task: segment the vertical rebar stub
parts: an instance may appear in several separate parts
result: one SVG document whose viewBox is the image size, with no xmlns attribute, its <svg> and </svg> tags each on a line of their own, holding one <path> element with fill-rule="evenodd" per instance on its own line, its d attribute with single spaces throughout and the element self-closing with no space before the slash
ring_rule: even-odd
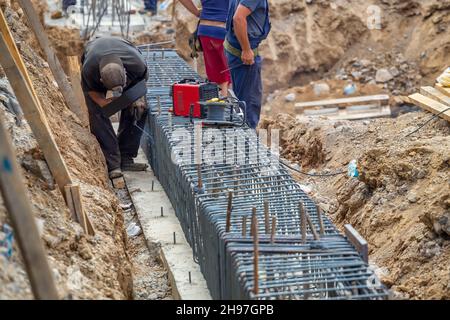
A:
<svg viewBox="0 0 450 320">
<path fill-rule="evenodd" d="M 228 194 L 228 200 L 226 216 L 226 232 L 230 232 L 231 226 L 231 218 L 232 204 L 233 194 L 230 190 Z"/>
<path fill-rule="evenodd" d="M 317 214 L 319 221 L 320 234 L 322 237 L 325 233 L 323 222 L 322 215 L 322 210 L 318 205 L 316 206 Z"/>
<path fill-rule="evenodd" d="M 254 255 L 254 271 L 253 269 L 254 277 L 254 286 L 253 291 L 254 295 L 257 295 L 259 291 L 259 249 L 258 228 L 258 222 L 256 214 L 256 208 L 254 208 L 252 218 L 253 233 Z"/>
<path fill-rule="evenodd" d="M 306 243 L 307 222 L 306 215 L 306 211 L 302 202 L 299 202 L 300 223 L 300 224 L 302 240 L 302 243 Z"/>
<path fill-rule="evenodd" d="M 247 216 L 243 216 L 242 219 L 242 236 L 245 237 L 246 237 L 247 233 Z"/>
</svg>

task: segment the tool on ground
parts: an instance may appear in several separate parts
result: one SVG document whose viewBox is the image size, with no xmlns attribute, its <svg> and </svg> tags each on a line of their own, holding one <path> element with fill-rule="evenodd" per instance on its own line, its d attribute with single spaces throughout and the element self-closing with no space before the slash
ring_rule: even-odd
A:
<svg viewBox="0 0 450 320">
<path fill-rule="evenodd" d="M 223 99 L 215 98 L 207 101 L 199 102 L 200 106 L 200 117 L 202 125 L 227 126 L 241 126 L 245 125 L 246 121 L 246 102 L 228 97 Z M 193 111 L 194 105 L 191 105 L 191 110 L 190 115 L 191 121 L 193 124 Z"/>
<path fill-rule="evenodd" d="M 200 104 L 201 101 L 206 101 L 215 98 L 219 98 L 219 87 L 214 83 L 197 81 L 194 79 L 184 79 L 172 85 L 173 113 L 176 116 L 190 117 L 192 112 L 192 117 L 197 118 L 201 118 L 202 116 Z M 191 113 L 191 105 L 194 106 Z"/>
</svg>

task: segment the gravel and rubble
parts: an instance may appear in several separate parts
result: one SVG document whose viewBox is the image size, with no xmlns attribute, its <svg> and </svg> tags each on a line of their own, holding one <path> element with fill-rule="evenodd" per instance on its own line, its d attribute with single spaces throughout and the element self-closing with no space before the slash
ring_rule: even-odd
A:
<svg viewBox="0 0 450 320">
<path fill-rule="evenodd" d="M 330 177 L 313 177 L 293 172 L 302 185 L 340 228 L 347 223 L 351 224 L 369 241 L 370 262 L 384 270 L 380 279 L 395 293 L 396 298 L 419 299 L 450 299 L 450 197 L 450 124 L 442 119 L 437 119 L 411 136 L 406 136 L 431 117 L 429 113 L 416 112 L 403 115 L 395 119 L 379 119 L 360 121 L 335 121 L 324 119 L 298 120 L 288 114 L 281 114 L 274 118 L 264 118 L 260 128 L 281 129 L 281 155 L 299 167 L 304 173 L 345 173 Z M 346 175 L 348 164 L 354 159 L 358 162 L 359 178 L 351 178 Z"/>
<path fill-rule="evenodd" d="M 121 206 L 121 200 L 115 193 L 107 176 L 105 161 L 97 141 L 65 104 L 47 64 L 41 55 L 33 34 L 25 23 L 23 13 L 17 5 L 11 6 L 8 1 L 1 1 L 0 7 L 3 11 L 24 61 L 56 142 L 75 183 L 80 185 L 84 207 L 96 231 L 96 236 L 86 236 L 79 224 L 71 220 L 69 211 L 62 196 L 56 187 L 41 151 L 26 120 L 18 124 L 14 106 L 15 98 L 8 85 L 4 72 L 0 67 L 0 111 L 6 127 L 11 137 L 23 175 L 28 194 L 55 279 L 59 295 L 63 299 L 157 299 L 170 298 L 167 276 L 160 263 L 156 259 L 159 251 L 140 237 L 127 236 L 128 214 Z M 17 242 L 13 240 L 12 255 L 9 259 L 0 253 L 0 299 L 33 299 Z M 0 196 L 0 230 L 6 225 L 11 225 L 3 201 Z"/>
</svg>

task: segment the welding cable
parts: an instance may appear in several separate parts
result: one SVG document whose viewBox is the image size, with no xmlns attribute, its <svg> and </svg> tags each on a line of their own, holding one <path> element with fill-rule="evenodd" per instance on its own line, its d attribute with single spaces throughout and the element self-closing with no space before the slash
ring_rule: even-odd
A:
<svg viewBox="0 0 450 320">
<path fill-rule="evenodd" d="M 280 163 L 289 169 L 300 174 L 312 177 L 330 177 L 342 175 L 348 173 L 345 171 L 340 171 L 333 173 L 319 173 L 317 174 L 307 173 L 299 170 L 286 163 L 285 162 L 280 160 Z"/>
<path fill-rule="evenodd" d="M 147 137 L 149 138 L 151 144 L 154 144 L 154 140 L 152 136 L 144 130 L 141 128 L 135 123 L 133 125 L 139 130 Z"/>
<path fill-rule="evenodd" d="M 404 138 L 407 138 L 417 132 L 424 127 L 429 123 L 440 116 L 442 114 L 450 110 L 450 107 L 449 107 L 438 113 L 434 115 L 428 120 L 413 131 L 406 135 Z"/>
</svg>

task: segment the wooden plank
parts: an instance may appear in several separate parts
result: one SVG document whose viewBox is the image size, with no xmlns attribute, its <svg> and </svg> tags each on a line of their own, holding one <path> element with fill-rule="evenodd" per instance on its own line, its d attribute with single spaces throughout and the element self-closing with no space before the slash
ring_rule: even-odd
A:
<svg viewBox="0 0 450 320">
<path fill-rule="evenodd" d="M 378 111 L 369 112 L 357 113 L 353 113 L 349 112 L 345 109 L 340 111 L 338 115 L 334 116 L 330 116 L 329 119 L 336 120 L 358 120 L 376 118 L 389 117 L 392 115 L 391 110 L 389 106 L 384 106 Z"/>
<path fill-rule="evenodd" d="M 9 51 L 11 53 L 16 65 L 22 73 L 23 77 L 25 78 L 26 84 L 28 88 L 33 94 L 33 99 L 37 100 L 37 96 L 35 92 L 30 78 L 25 65 L 19 53 L 19 51 L 16 45 L 13 37 L 10 31 L 5 18 L 2 11 L 0 9 L 0 31 L 3 36 L 4 40 Z M 42 112 L 42 109 L 39 110 Z"/>
<path fill-rule="evenodd" d="M 345 233 L 345 234 L 348 239 L 360 254 L 365 262 L 368 263 L 368 244 L 366 240 L 349 224 L 344 225 Z"/>
<path fill-rule="evenodd" d="M 79 61 L 79 56 L 67 56 L 67 63 L 69 71 L 69 75 L 72 87 L 76 98 L 81 108 L 81 112 L 79 116 L 80 120 L 82 121 L 83 125 L 88 126 L 89 124 L 88 112 L 84 94 L 82 89 L 81 82 L 81 71 Z"/>
<path fill-rule="evenodd" d="M 429 98 L 433 99 L 448 106 L 450 106 L 450 96 L 447 96 L 440 91 L 430 86 L 426 87 L 421 87 L 420 93 L 425 96 Z"/>
<path fill-rule="evenodd" d="M 413 103 L 422 108 L 434 114 L 439 114 L 441 112 L 440 117 L 448 121 L 450 121 L 450 110 L 445 111 L 447 112 L 441 113 L 445 110 L 449 108 L 449 107 L 434 100 L 424 96 L 418 93 L 414 94 L 409 96 L 409 97 Z"/>
<path fill-rule="evenodd" d="M 30 282 L 33 294 L 36 299 L 47 299 L 54 300 L 58 299 L 58 295 L 52 273 L 47 260 L 45 251 L 38 230 L 29 200 L 27 197 L 22 175 L 16 160 L 16 156 L 14 150 L 7 132 L 3 125 L 3 117 L 0 112 L 0 189 L 4 203 L 12 223 Z"/>
<path fill-rule="evenodd" d="M 297 119 L 303 119 L 307 117 L 314 117 L 323 116 L 331 120 L 356 120 L 376 118 L 387 117 L 391 117 L 391 110 L 389 106 L 384 106 L 379 111 L 356 113 L 352 112 L 348 112 L 347 109 L 340 110 L 337 112 L 327 114 L 325 113 L 310 113 L 310 112 L 297 115 Z"/>
<path fill-rule="evenodd" d="M 65 196 L 67 204 L 68 205 L 72 220 L 77 221 L 79 221 L 78 220 L 73 202 L 73 200 L 71 192 L 71 185 L 66 185 L 65 188 Z"/>
<path fill-rule="evenodd" d="M 51 45 L 46 33 L 30 0 L 18 0 L 36 37 L 40 46 L 44 53 L 55 80 L 69 109 L 77 115 L 79 119 L 83 119 L 84 114 L 82 112 L 81 107 L 76 98 L 72 88 L 54 51 Z"/>
<path fill-rule="evenodd" d="M 176 12 L 177 0 L 173 0 L 172 9 L 172 11 L 171 18 L 173 22 L 175 20 Z"/>
<path fill-rule="evenodd" d="M 369 102 L 374 102 L 385 103 L 389 101 L 389 95 L 374 95 L 370 96 L 364 96 L 348 98 L 335 99 L 325 100 L 313 101 L 296 103 L 295 106 L 296 110 L 300 110 L 305 108 L 325 106 L 332 106 L 346 104 L 359 104 Z"/>
<path fill-rule="evenodd" d="M 45 116 L 40 110 L 42 110 L 39 100 L 34 98 L 33 92 L 29 88 L 23 74 L 15 62 L 12 53 L 6 43 L 3 30 L 0 39 L 0 63 L 8 78 L 12 88 L 37 141 L 44 154 L 46 160 L 50 170 L 60 190 L 61 194 L 65 195 L 64 187 L 73 183 L 63 158 L 59 151 L 53 136 L 48 126 Z"/>
<path fill-rule="evenodd" d="M 304 110 L 303 113 L 304 116 L 319 116 L 323 115 L 324 116 L 332 114 L 338 114 L 339 112 L 339 108 L 335 107 L 337 108 L 326 108 L 314 109 Z"/>
<path fill-rule="evenodd" d="M 450 88 L 442 86 L 441 84 L 436 84 L 435 87 L 436 89 L 445 95 L 449 97 L 450 97 Z"/>
<path fill-rule="evenodd" d="M 78 220 L 85 233 L 91 235 L 95 235 L 95 232 L 93 227 L 89 219 L 84 210 L 82 203 L 82 198 L 79 185 L 72 185 L 71 188 L 71 192 L 75 210 Z"/>
</svg>

